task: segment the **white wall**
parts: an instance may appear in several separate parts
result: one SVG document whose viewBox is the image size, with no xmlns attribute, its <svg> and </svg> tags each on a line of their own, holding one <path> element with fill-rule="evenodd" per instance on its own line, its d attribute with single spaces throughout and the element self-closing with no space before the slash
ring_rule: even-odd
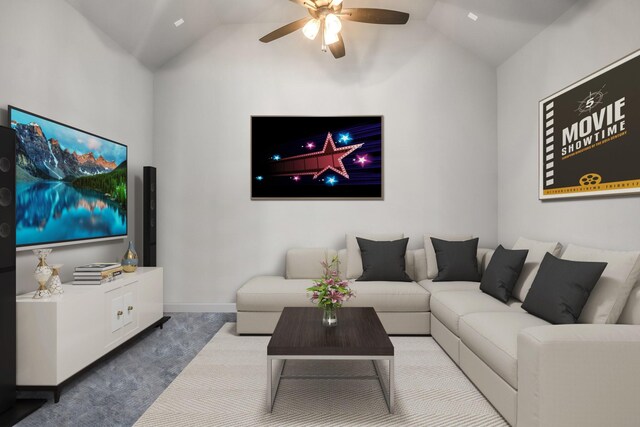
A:
<svg viewBox="0 0 640 427">
<path fill-rule="evenodd" d="M 155 162 L 159 169 L 159 261 L 165 268 L 165 303 L 227 303 L 235 301 L 235 291 L 250 277 L 261 274 L 283 274 L 286 248 L 316 246 L 343 247 L 345 231 L 402 231 L 411 238 L 410 247 L 422 247 L 422 233 L 429 231 L 467 232 L 479 235 L 483 245 L 495 245 L 497 237 L 496 71 L 418 20 L 403 27 L 351 25 L 346 32 L 347 56 L 338 61 L 320 51 L 319 42 L 308 41 L 298 33 L 265 46 L 256 40 L 273 29 L 273 25 L 222 26 L 155 74 Z M 385 201 L 250 201 L 250 115 L 365 115 L 384 114 Z"/>
<path fill-rule="evenodd" d="M 0 5 L 0 51 L 2 55 L 0 66 L 0 123 L 8 125 L 6 105 L 11 104 L 129 145 L 129 236 L 137 242 L 142 242 L 141 211 L 141 185 L 142 165 L 150 163 L 152 156 L 153 76 L 131 56 L 118 47 L 63 0 L 1 0 Z M 70 246 L 55 249 L 50 258 L 50 263 L 64 263 L 63 280 L 71 280 L 74 266 L 98 260 L 114 261 L 126 251 L 126 240 Z M 32 273 L 37 262 L 31 252 L 19 252 L 17 262 L 18 294 L 35 289 Z"/>
<path fill-rule="evenodd" d="M 537 137 L 538 101 L 640 48 L 640 27 L 637 22 L 640 15 L 640 2 L 636 0 L 596 0 L 580 2 L 498 68 L 498 94 L 499 242 L 510 245 L 521 235 L 540 239 L 557 240 L 604 248 L 640 249 L 640 197 L 618 197 L 541 202 L 537 197 Z"/>
</svg>

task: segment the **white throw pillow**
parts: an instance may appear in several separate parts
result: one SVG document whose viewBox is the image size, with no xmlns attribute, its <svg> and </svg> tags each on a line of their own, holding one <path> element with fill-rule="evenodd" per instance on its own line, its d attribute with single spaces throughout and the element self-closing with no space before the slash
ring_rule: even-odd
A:
<svg viewBox="0 0 640 427">
<path fill-rule="evenodd" d="M 403 233 L 390 233 L 388 234 L 347 234 L 346 238 L 347 258 L 346 279 L 358 279 L 363 273 L 363 266 L 360 248 L 357 242 L 356 237 L 362 238 L 375 241 L 392 241 L 405 238 Z"/>
<path fill-rule="evenodd" d="M 435 279 L 439 273 L 435 251 L 430 237 L 447 241 L 465 241 L 475 238 L 471 235 L 459 235 L 437 234 L 424 234 L 424 246 L 426 254 L 427 266 L 427 279 Z"/>
<path fill-rule="evenodd" d="M 557 242 L 545 242 L 528 239 L 520 237 L 516 242 L 512 249 L 526 249 L 529 251 L 520 275 L 513 291 L 512 296 L 522 302 L 524 301 L 538 271 L 539 266 L 545 254 L 548 252 L 557 257 L 559 256 L 563 246 Z"/>
<path fill-rule="evenodd" d="M 592 262 L 608 262 L 607 266 L 590 295 L 578 319 L 578 323 L 616 323 L 620 316 L 632 290 L 640 275 L 640 251 L 614 251 L 583 247 L 570 244 L 562 255 L 562 259 Z"/>
</svg>

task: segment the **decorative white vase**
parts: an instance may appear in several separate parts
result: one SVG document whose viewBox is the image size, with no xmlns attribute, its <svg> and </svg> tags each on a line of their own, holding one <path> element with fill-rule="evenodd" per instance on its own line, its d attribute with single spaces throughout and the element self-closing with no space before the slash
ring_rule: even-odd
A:
<svg viewBox="0 0 640 427">
<path fill-rule="evenodd" d="M 59 271 L 63 264 L 56 264 L 51 266 L 52 274 L 47 283 L 47 287 L 51 294 L 55 295 L 56 294 L 63 294 L 64 292 L 59 274 Z"/>
<path fill-rule="evenodd" d="M 52 251 L 52 249 L 34 249 L 33 252 L 38 258 L 39 262 L 34 272 L 34 277 L 39 286 L 33 297 L 35 299 L 43 299 L 51 297 L 51 293 L 46 285 L 53 272 L 50 266 L 46 262 L 46 258 Z"/>
</svg>

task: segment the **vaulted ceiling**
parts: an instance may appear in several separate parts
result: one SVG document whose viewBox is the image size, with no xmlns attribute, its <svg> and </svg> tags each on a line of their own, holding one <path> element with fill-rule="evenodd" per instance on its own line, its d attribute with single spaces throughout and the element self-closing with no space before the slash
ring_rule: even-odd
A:
<svg viewBox="0 0 640 427">
<path fill-rule="evenodd" d="M 90 21 L 150 69 L 155 70 L 220 25 L 258 23 L 273 23 L 275 27 L 303 17 L 306 12 L 299 6 L 287 0 L 66 0 Z M 411 14 L 411 20 L 431 25 L 457 43 L 492 65 L 499 65 L 525 44 L 579 0 L 345 0 L 346 7 L 374 7 L 401 10 Z M 479 17 L 476 21 L 471 20 L 468 16 L 470 11 Z M 173 24 L 182 18 L 185 23 L 177 27 Z"/>
</svg>

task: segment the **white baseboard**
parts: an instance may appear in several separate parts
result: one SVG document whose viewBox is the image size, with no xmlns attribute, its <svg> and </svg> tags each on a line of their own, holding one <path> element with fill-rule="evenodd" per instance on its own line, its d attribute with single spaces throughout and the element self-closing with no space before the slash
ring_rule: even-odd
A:
<svg viewBox="0 0 640 427">
<path fill-rule="evenodd" d="M 231 313 L 236 312 L 236 303 L 164 303 L 164 312 L 216 312 Z"/>
</svg>

